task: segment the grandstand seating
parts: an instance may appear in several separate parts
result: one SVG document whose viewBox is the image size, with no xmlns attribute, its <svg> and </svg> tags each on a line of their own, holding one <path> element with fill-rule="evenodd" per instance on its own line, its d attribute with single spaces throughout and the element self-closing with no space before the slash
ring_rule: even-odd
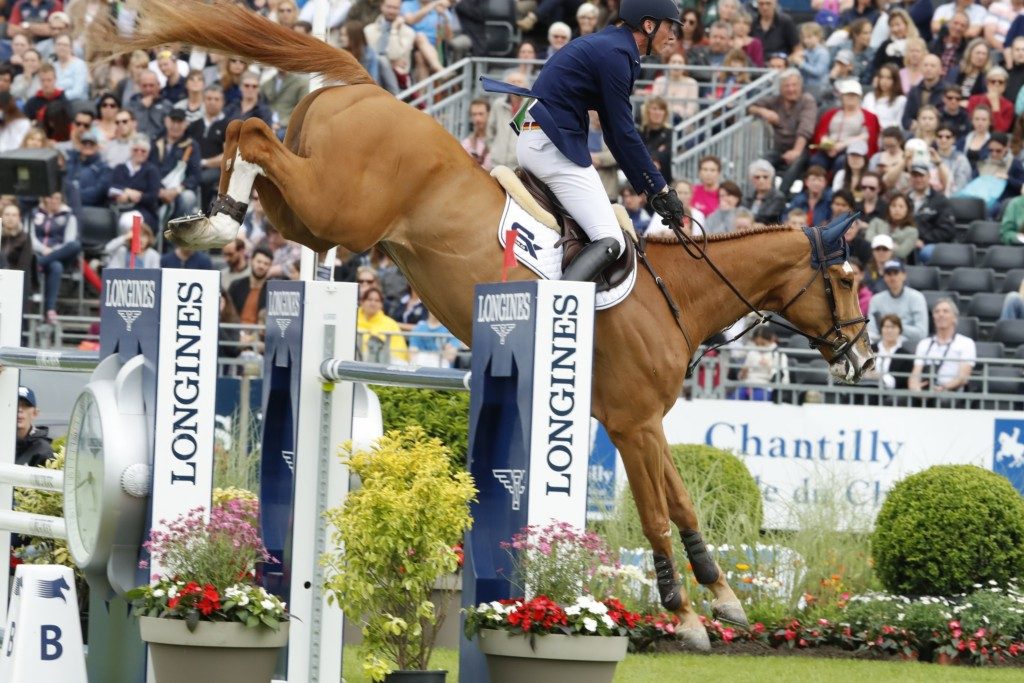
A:
<svg viewBox="0 0 1024 683">
<path fill-rule="evenodd" d="M 997 320 L 1001 314 L 1005 295 L 1001 293 L 989 292 L 977 292 L 971 299 L 967 307 L 966 314 L 978 317 L 983 322 L 993 322 Z"/>
<path fill-rule="evenodd" d="M 977 248 L 974 244 L 945 243 L 937 243 L 935 247 L 929 264 L 943 269 L 950 269 L 958 267 L 971 267 L 975 265 Z"/>
<path fill-rule="evenodd" d="M 987 219 L 987 213 L 985 203 L 983 200 L 976 197 L 954 196 L 949 198 L 949 202 L 955 223 L 959 226 L 969 226 L 972 222 Z"/>
<path fill-rule="evenodd" d="M 1002 286 L 1002 292 L 1005 293 L 1018 291 L 1024 278 L 1024 268 L 1008 270 L 1004 275 Z"/>
<path fill-rule="evenodd" d="M 1002 342 L 980 341 L 976 341 L 976 354 L 979 359 L 1002 358 L 1005 353 L 1005 346 Z"/>
<path fill-rule="evenodd" d="M 943 298 L 949 298 L 959 309 L 961 306 L 961 299 L 959 293 L 955 291 L 945 290 L 921 290 L 925 298 L 929 313 L 937 301 Z"/>
<path fill-rule="evenodd" d="M 980 247 L 985 247 L 1000 244 L 1001 228 L 1000 223 L 994 221 L 980 220 L 974 220 L 968 227 L 965 238 L 967 242 Z"/>
<path fill-rule="evenodd" d="M 978 340 L 980 329 L 980 323 L 978 318 L 974 316 L 970 316 L 960 315 L 958 318 L 956 331 L 960 334 L 964 335 L 974 340 Z"/>
<path fill-rule="evenodd" d="M 996 323 L 991 336 L 991 340 L 1002 342 L 1009 347 L 1016 347 L 1024 342 L 1024 320 L 1001 320 Z"/>
<path fill-rule="evenodd" d="M 927 290 L 936 290 L 940 289 L 940 270 L 935 266 L 910 265 L 906 267 L 907 278 L 906 285 L 912 288 L 920 291 Z"/>
<path fill-rule="evenodd" d="M 956 267 L 951 274 L 945 289 L 953 290 L 967 297 L 979 292 L 992 292 L 995 287 L 995 275 L 992 268 Z"/>
<path fill-rule="evenodd" d="M 1016 268 L 1024 268 L 1024 248 L 1019 246 L 1001 245 L 991 246 L 987 249 L 981 262 L 982 266 L 989 267 L 997 270 L 1004 271 Z"/>
</svg>

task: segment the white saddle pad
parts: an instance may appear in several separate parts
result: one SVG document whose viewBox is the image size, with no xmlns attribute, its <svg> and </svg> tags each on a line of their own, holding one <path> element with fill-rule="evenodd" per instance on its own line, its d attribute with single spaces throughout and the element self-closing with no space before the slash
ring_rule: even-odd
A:
<svg viewBox="0 0 1024 683">
<path fill-rule="evenodd" d="M 563 248 L 555 245 L 560 235 L 534 218 L 506 194 L 506 202 L 498 228 L 498 241 L 504 250 L 506 240 L 506 232 L 515 228 L 518 232 L 515 248 L 515 254 L 520 264 L 528 268 L 542 278 L 556 280 L 561 279 L 561 267 Z M 635 254 L 633 267 L 627 279 L 611 290 L 596 293 L 596 310 L 608 309 L 624 300 L 635 286 L 637 271 Z"/>
</svg>

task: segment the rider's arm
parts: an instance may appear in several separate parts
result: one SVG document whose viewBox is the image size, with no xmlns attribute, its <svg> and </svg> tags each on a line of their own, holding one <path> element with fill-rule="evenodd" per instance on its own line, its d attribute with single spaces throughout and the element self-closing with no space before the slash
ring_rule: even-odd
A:
<svg viewBox="0 0 1024 683">
<path fill-rule="evenodd" d="M 615 58 L 607 60 L 607 68 L 599 75 L 603 107 L 598 111 L 606 143 L 630 182 L 636 190 L 650 196 L 664 189 L 666 185 L 664 178 L 654 165 L 649 152 L 640 137 L 634 124 L 630 99 L 632 84 L 631 57 L 625 53 L 616 53 Z"/>
</svg>

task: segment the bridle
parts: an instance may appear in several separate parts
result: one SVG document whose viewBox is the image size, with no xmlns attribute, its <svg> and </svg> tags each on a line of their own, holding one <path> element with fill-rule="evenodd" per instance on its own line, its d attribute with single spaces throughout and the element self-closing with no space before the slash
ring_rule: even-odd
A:
<svg viewBox="0 0 1024 683">
<path fill-rule="evenodd" d="M 830 265 L 846 261 L 849 256 L 849 245 L 843 240 L 840 249 L 826 253 L 821 234 L 822 228 L 817 226 L 803 229 L 811 244 L 811 264 L 815 269 L 810 278 L 777 312 L 763 312 L 741 293 L 731 281 L 713 262 L 707 254 L 707 233 L 697 221 L 690 217 L 702 230 L 702 238 L 699 242 L 682 231 L 679 225 L 670 226 L 680 244 L 693 259 L 706 261 L 711 270 L 725 283 L 734 294 L 757 318 L 734 336 L 721 342 L 705 347 L 688 366 L 686 375 L 688 379 L 706 354 L 741 338 L 757 326 L 771 322 L 806 338 L 811 348 L 831 347 L 833 360 L 844 357 L 851 366 L 856 366 L 851 354 L 854 345 L 866 334 L 868 319 L 864 316 L 842 320 L 838 314 L 833 282 L 828 269 Z M 831 325 L 819 334 L 807 334 L 780 317 L 807 292 L 819 277 L 822 278 L 831 318 Z M 654 277 L 668 300 L 674 316 L 692 350 L 693 346 L 682 324 L 679 309 L 658 276 Z M 851 337 L 844 332 L 845 327 L 864 323 L 859 331 Z"/>
</svg>

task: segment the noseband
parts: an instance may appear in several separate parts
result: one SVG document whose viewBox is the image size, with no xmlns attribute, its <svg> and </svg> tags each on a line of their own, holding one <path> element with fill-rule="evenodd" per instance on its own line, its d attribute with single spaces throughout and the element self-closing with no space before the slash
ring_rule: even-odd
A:
<svg viewBox="0 0 1024 683">
<path fill-rule="evenodd" d="M 733 337 L 705 348 L 688 366 L 686 376 L 690 377 L 699 363 L 706 354 L 741 338 L 758 325 L 772 322 L 807 339 L 811 348 L 831 347 L 833 360 L 844 356 L 852 367 L 855 361 L 851 356 L 852 348 L 866 333 L 867 318 L 862 316 L 845 320 L 840 319 L 838 315 L 834 287 L 828 268 L 830 264 L 848 260 L 848 247 L 844 240 L 840 249 L 826 254 L 821 235 L 821 228 L 815 227 L 803 229 L 811 244 L 811 262 L 815 269 L 811 277 L 777 313 L 763 313 L 741 293 L 729 279 L 709 258 L 706 250 L 707 234 L 702 230 L 703 238 L 699 243 L 676 226 L 671 226 L 676 238 L 691 257 L 705 260 L 711 269 L 758 318 Z M 820 334 L 808 334 L 779 317 L 807 292 L 820 275 L 822 279 L 831 315 L 831 325 Z M 843 328 L 860 323 L 865 323 L 853 337 L 846 335 Z"/>
</svg>

